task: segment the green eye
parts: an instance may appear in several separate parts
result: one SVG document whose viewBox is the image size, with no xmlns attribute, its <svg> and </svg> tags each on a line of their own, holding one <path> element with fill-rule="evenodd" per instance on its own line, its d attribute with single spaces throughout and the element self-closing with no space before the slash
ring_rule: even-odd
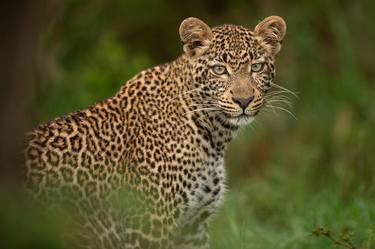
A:
<svg viewBox="0 0 375 249">
<path fill-rule="evenodd" d="M 258 72 L 262 70 L 263 69 L 263 65 L 265 64 L 262 63 L 255 63 L 251 65 L 251 71 L 254 72 Z"/>
<path fill-rule="evenodd" d="M 220 75 L 226 74 L 227 72 L 227 70 L 225 66 L 219 65 L 214 65 L 212 68 L 212 70 L 215 74 Z"/>
</svg>

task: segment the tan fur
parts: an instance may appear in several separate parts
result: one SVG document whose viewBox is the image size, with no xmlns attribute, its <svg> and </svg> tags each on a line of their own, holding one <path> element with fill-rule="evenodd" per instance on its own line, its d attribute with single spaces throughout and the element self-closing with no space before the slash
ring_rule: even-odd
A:
<svg viewBox="0 0 375 249">
<path fill-rule="evenodd" d="M 276 16 L 271 16 L 266 18 L 257 25 L 254 30 L 254 35 L 260 38 L 264 47 L 274 55 L 276 55 L 279 51 L 281 47 L 281 44 L 286 32 L 286 24 L 284 20 L 280 17 Z"/>
<path fill-rule="evenodd" d="M 241 26 L 227 25 L 211 28 L 197 18 L 189 18 L 183 21 L 180 27 L 180 34 L 185 53 L 174 61 L 142 71 L 131 79 L 112 97 L 85 109 L 55 119 L 48 123 L 40 125 L 28 134 L 25 155 L 29 190 L 37 200 L 48 200 L 68 210 L 72 210 L 82 228 L 77 232 L 70 231 L 75 238 L 74 242 L 64 241 L 70 247 L 111 249 L 115 248 L 190 249 L 208 249 L 208 220 L 221 204 L 226 188 L 226 176 L 224 164 L 224 154 L 226 147 L 241 126 L 252 121 L 261 109 L 265 94 L 271 85 L 275 74 L 274 55 L 285 32 L 285 25 L 280 18 L 272 17 L 260 23 L 254 31 Z M 256 63 L 262 63 L 262 70 L 255 72 L 250 67 Z M 271 53 L 267 46 L 273 46 Z"/>
<path fill-rule="evenodd" d="M 204 51 L 208 49 L 211 43 L 213 37 L 212 32 L 210 27 L 198 18 L 191 17 L 184 20 L 181 24 L 179 30 L 180 37 L 183 44 L 184 44 L 183 48 L 186 54 L 190 56 L 197 56 L 201 55 Z M 199 43 L 197 44 L 194 43 Z"/>
</svg>

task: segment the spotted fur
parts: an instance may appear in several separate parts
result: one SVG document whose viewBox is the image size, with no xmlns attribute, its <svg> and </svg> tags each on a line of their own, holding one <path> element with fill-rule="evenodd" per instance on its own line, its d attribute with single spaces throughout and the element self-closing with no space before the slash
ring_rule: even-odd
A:
<svg viewBox="0 0 375 249">
<path fill-rule="evenodd" d="M 258 24 L 254 31 L 241 26 L 227 25 L 211 28 L 197 18 L 186 18 L 179 27 L 185 53 L 174 61 L 142 71 L 130 80 L 112 97 L 88 108 L 56 119 L 48 123 L 40 125 L 27 136 L 27 147 L 25 151 L 28 185 L 34 196 L 39 200 L 59 200 L 73 209 L 81 228 L 75 236 L 83 248 L 208 248 L 207 220 L 217 209 L 224 195 L 226 178 L 224 163 L 224 150 L 240 127 L 252 121 L 262 107 L 265 93 L 269 89 L 275 74 L 274 59 L 285 33 L 285 23 L 280 17 L 272 16 Z"/>
</svg>

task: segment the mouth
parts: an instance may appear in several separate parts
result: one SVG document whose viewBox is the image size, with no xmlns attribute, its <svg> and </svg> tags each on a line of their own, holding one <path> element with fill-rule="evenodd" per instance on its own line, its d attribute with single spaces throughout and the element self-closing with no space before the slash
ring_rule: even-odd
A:
<svg viewBox="0 0 375 249">
<path fill-rule="evenodd" d="M 255 118 L 255 117 L 259 112 L 259 110 L 255 111 L 250 113 L 251 114 L 246 114 L 244 110 L 241 114 L 240 114 L 236 116 L 234 116 L 228 115 L 229 118 L 234 119 L 244 119 Z"/>
<path fill-rule="evenodd" d="M 254 112 L 249 113 L 251 114 L 245 114 L 247 113 L 243 112 L 242 113 L 238 115 L 234 115 L 226 114 L 227 117 L 229 122 L 236 125 L 243 126 L 248 124 L 254 121 L 255 117 L 259 112 L 259 110 L 258 110 Z"/>
<path fill-rule="evenodd" d="M 242 114 L 232 117 L 231 118 L 231 119 L 238 120 L 246 120 L 250 118 L 253 118 L 253 116 L 245 114 L 246 113 L 242 113 Z"/>
</svg>

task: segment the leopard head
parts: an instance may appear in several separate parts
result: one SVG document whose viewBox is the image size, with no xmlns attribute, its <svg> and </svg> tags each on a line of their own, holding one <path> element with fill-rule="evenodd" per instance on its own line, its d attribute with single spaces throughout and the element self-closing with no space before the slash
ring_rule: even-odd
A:
<svg viewBox="0 0 375 249">
<path fill-rule="evenodd" d="M 265 95 L 271 86 L 275 75 L 275 69 L 274 64 L 276 55 L 279 51 L 286 31 L 286 25 L 283 19 L 277 16 L 270 16 L 261 21 L 253 30 L 241 26 L 229 25 L 224 25 L 212 28 L 199 19 L 192 17 L 185 19 L 181 24 L 179 30 L 188 69 L 190 94 L 197 109 L 220 115 L 230 122 L 236 124 L 245 124 L 251 122 L 259 112 L 263 104 Z"/>
</svg>

